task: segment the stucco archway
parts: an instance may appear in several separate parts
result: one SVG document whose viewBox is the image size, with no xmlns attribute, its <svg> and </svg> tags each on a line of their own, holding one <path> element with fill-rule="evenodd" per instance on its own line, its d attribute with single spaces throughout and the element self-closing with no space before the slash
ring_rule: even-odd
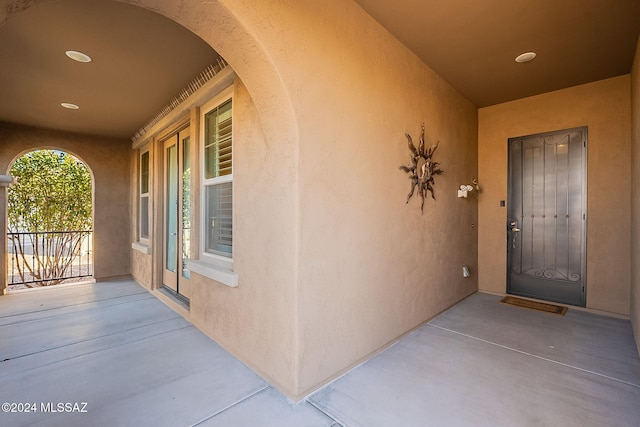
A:
<svg viewBox="0 0 640 427">
<path fill-rule="evenodd" d="M 260 227 L 246 215 L 238 220 L 265 232 L 259 237 L 263 242 L 278 243 L 279 249 L 269 258 L 264 257 L 260 244 L 256 244 L 256 234 L 245 233 L 245 259 L 260 260 L 261 265 L 255 267 L 255 261 L 244 271 L 245 283 L 229 296 L 226 290 L 207 286 L 203 292 L 219 292 L 192 299 L 191 310 L 193 323 L 267 378 L 271 379 L 293 395 L 297 393 L 298 364 L 295 358 L 296 334 L 295 319 L 297 303 L 299 224 L 298 193 L 299 129 L 286 81 L 281 77 L 286 63 L 275 64 L 279 47 L 274 42 L 279 33 L 270 30 L 251 2 L 233 0 L 116 0 L 158 13 L 188 29 L 207 43 L 226 60 L 242 82 L 242 93 L 250 96 L 252 121 L 262 129 L 259 140 L 262 149 L 270 155 L 271 180 L 253 191 L 258 192 L 275 206 L 268 227 Z M 130 201 L 118 196 L 114 188 L 122 188 L 123 182 L 117 182 L 113 189 L 107 187 L 115 180 L 125 181 L 129 174 L 122 168 L 129 163 L 123 159 L 112 161 L 110 155 L 105 155 L 112 162 L 109 173 L 102 163 L 95 167 L 96 185 L 96 223 L 105 224 L 101 232 L 96 225 L 95 242 L 96 277 L 99 281 L 101 272 L 108 274 L 124 264 L 129 269 L 129 252 L 121 250 L 131 244 L 129 233 L 108 233 L 113 229 L 128 230 L 132 218 L 119 216 L 115 222 L 100 222 L 98 215 L 106 216 L 117 207 L 122 212 L 127 212 L 124 205 Z M 0 0 L 0 25 L 23 11 L 55 0 Z M 231 323 L 261 331 L 259 336 L 245 333 L 229 338 L 216 328 L 224 322 L 211 321 L 212 312 L 219 318 L 231 319 Z M 125 140 L 111 143 L 117 156 L 131 154 L 131 142 Z M 76 152 L 82 156 L 88 148 L 79 136 L 66 134 L 78 143 Z M 246 317 L 235 315 L 241 310 L 255 314 L 255 325 L 246 325 Z M 15 129 L 15 144 L 22 146 L 21 129 Z M 101 236 L 114 245 L 97 246 Z M 42 134 L 50 131 L 29 129 L 29 133 Z M 260 286 L 259 282 L 269 281 L 270 286 Z M 262 273 L 268 269 L 270 276 L 266 279 Z M 104 261 L 108 255 L 112 255 L 109 262 Z M 265 305 L 264 301 L 278 301 Z"/>
<path fill-rule="evenodd" d="M 206 42 L 228 62 L 246 86 L 257 108 L 267 140 L 285 141 L 293 148 L 297 146 L 298 134 L 294 111 L 276 65 L 272 61 L 263 44 L 258 40 L 242 18 L 243 13 L 242 4 L 236 5 L 233 1 L 215 0 L 204 2 L 200 0 L 185 0 L 170 2 L 155 0 L 113 0 L 134 5 L 161 14 L 187 28 Z M 0 27 L 12 17 L 29 8 L 52 1 L 53 0 L 0 0 Z"/>
</svg>

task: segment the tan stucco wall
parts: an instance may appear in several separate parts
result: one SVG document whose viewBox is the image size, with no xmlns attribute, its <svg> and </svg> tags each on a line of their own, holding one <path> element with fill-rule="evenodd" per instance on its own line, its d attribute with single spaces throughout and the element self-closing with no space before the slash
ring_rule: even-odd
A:
<svg viewBox="0 0 640 427">
<path fill-rule="evenodd" d="M 631 74 L 631 100 L 632 122 L 632 141 L 631 145 L 632 153 L 631 157 L 632 167 L 631 178 L 632 176 L 631 195 L 632 210 L 631 233 L 632 244 L 631 251 L 631 318 L 637 346 L 640 354 L 640 37 L 639 37 Z"/>
<path fill-rule="evenodd" d="M 131 276 L 141 285 L 150 290 L 152 289 L 152 258 L 151 254 L 146 254 L 134 249 L 131 249 Z"/>
<path fill-rule="evenodd" d="M 180 287 L 191 287 L 189 312 L 179 311 L 191 322 L 270 381 L 284 390 L 293 388 L 294 313 L 296 303 L 293 292 L 295 281 L 293 240 L 295 207 L 286 200 L 296 179 L 292 175 L 291 158 L 297 153 L 289 150 L 287 139 L 267 141 L 255 105 L 244 84 L 239 78 L 229 80 L 233 94 L 234 130 L 234 271 L 239 277 L 239 287 L 232 288 L 191 271 L 191 280 L 180 277 Z M 150 230 L 147 255 L 135 248 L 131 248 L 132 274 L 139 283 L 151 290 L 161 288 L 163 203 L 162 198 L 163 174 L 163 139 L 177 131 L 188 115 L 191 134 L 192 218 L 191 241 L 192 259 L 198 259 L 198 239 L 201 230 L 197 217 L 201 211 L 201 191 L 198 185 L 201 149 L 198 108 L 210 100 L 199 93 L 195 96 L 202 98 L 189 112 L 177 112 L 176 119 L 151 130 L 139 149 L 131 150 L 131 182 L 133 219 L 131 238 L 139 248 L 137 240 L 138 165 L 140 151 L 149 150 L 151 167 L 150 190 L 150 206 L 154 206 L 154 212 L 150 216 Z"/>
<path fill-rule="evenodd" d="M 291 178 L 291 169 L 286 160 L 288 155 L 285 141 L 266 141 L 256 108 L 243 82 L 236 78 L 234 89 L 234 269 L 239 277 L 238 288 L 230 288 L 192 272 L 192 288 L 190 320 L 224 347 L 237 354 L 265 378 L 287 391 L 294 387 L 294 333 L 295 329 L 294 262 L 295 258 L 291 239 L 294 207 L 287 201 Z"/>
<path fill-rule="evenodd" d="M 477 289 L 477 199 L 457 199 L 457 188 L 477 177 L 477 110 L 352 1 L 338 2 L 259 0 L 182 1 L 128 0 L 165 15 L 195 32 L 214 47 L 236 71 L 243 84 L 237 86 L 236 105 L 241 104 L 234 120 L 234 185 L 235 189 L 234 268 L 239 277 L 239 288 L 229 288 L 193 274 L 190 320 L 290 396 L 297 399 Z M 416 141 L 423 121 L 428 145 L 441 141 L 435 157 L 446 173 L 435 178 L 436 201 L 428 199 L 421 216 L 416 196 L 405 206 L 410 181 L 398 167 L 410 158 L 403 132 L 409 131 Z M 0 11 L 0 21 L 21 9 L 17 6 Z M 462 277 L 462 265 L 470 266 L 472 277 Z M 39 1 L 17 2 L 27 7 Z"/>
<path fill-rule="evenodd" d="M 278 96 L 286 96 L 295 112 L 296 144 L 292 144 L 285 130 L 272 129 L 283 117 L 279 111 L 265 110 L 262 85 L 275 82 L 257 82 L 242 61 L 234 61 L 234 51 L 202 31 L 198 33 L 223 54 L 247 87 L 248 95 L 239 86 L 235 105 L 244 104 L 235 123 L 252 125 L 238 131 L 234 154 L 236 241 L 234 253 L 240 287 L 233 290 L 194 275 L 190 317 L 192 321 L 295 399 L 301 396 L 477 289 L 477 201 L 457 199 L 458 185 L 471 182 L 477 173 L 477 110 L 353 3 L 292 2 L 288 5 L 267 1 L 250 3 L 225 1 L 267 53 L 283 87 Z M 398 168 L 410 158 L 403 132 L 408 131 L 417 139 L 422 121 L 427 127 L 427 143 L 442 142 L 436 156 L 446 173 L 436 178 L 436 201 L 429 199 L 421 216 L 416 199 L 404 205 L 410 182 Z M 462 265 L 468 265 L 474 274 L 468 280 L 462 277 Z"/>
<path fill-rule="evenodd" d="M 130 144 L 128 140 L 111 139 L 52 131 L 0 123 L 0 172 L 7 173 L 11 163 L 22 154 L 35 149 L 50 148 L 60 149 L 76 156 L 90 168 L 93 175 L 94 193 L 94 275 L 96 279 L 125 275 L 129 274 L 129 150 Z"/>
<path fill-rule="evenodd" d="M 280 48 L 278 61 L 289 87 L 300 130 L 299 253 L 298 306 L 299 350 L 297 354 L 300 374 L 297 392 L 303 394 L 476 290 L 477 230 L 477 199 L 457 199 L 457 190 L 461 184 L 470 184 L 477 173 L 477 110 L 352 2 L 333 2 L 329 5 L 303 1 L 304 5 L 281 10 L 276 26 L 286 28 L 283 44 L 296 54 L 287 54 Z M 421 215 L 417 195 L 405 205 L 409 184 L 408 176 L 397 168 L 410 162 L 405 130 L 417 141 L 423 121 L 426 128 L 426 145 L 441 141 L 434 160 L 441 162 L 445 174 L 435 178 L 435 201 L 428 197 Z M 468 280 L 462 277 L 462 267 L 467 264 L 474 273 Z M 294 49 L 296 43 L 304 43 L 305 49 Z"/>
<path fill-rule="evenodd" d="M 587 230 L 587 307 L 625 315 L 629 314 L 630 259 L 629 254 L 630 243 L 631 207 L 629 197 L 631 163 L 629 154 L 631 149 L 630 126 L 630 76 L 626 75 L 481 109 L 479 113 L 478 155 L 480 182 L 484 184 L 479 207 L 479 289 L 499 293 L 506 293 L 506 208 L 499 207 L 499 201 L 507 199 L 507 138 L 588 125 Z"/>
<path fill-rule="evenodd" d="M 231 289 L 194 275 L 190 317 L 193 322 L 291 396 L 298 398 L 476 289 L 477 232 L 476 199 L 458 200 L 456 190 L 461 183 L 470 183 L 477 173 L 477 110 L 353 3 L 292 2 L 288 5 L 267 1 L 250 3 L 231 1 L 224 3 L 260 43 L 278 74 L 277 82 L 253 75 L 250 58 L 244 58 L 211 30 L 215 24 L 204 26 L 191 22 L 191 17 L 178 16 L 180 22 L 192 28 L 226 58 L 243 82 L 237 89 L 234 147 L 235 228 L 234 269 L 239 275 L 239 288 Z M 426 200 L 424 216 L 420 214 L 416 198 L 404 205 L 410 182 L 397 167 L 409 161 L 404 132 L 409 130 L 417 140 L 421 122 L 426 124 L 428 145 L 441 140 L 436 156 L 446 173 L 436 178 L 436 201 Z M 295 114 L 295 140 L 287 129 L 277 129 L 288 118 L 278 100 L 284 96 Z M 462 265 L 468 265 L 473 273 L 470 279 L 462 278 Z M 278 89 L 275 99 L 265 95 L 265 87 Z"/>
</svg>

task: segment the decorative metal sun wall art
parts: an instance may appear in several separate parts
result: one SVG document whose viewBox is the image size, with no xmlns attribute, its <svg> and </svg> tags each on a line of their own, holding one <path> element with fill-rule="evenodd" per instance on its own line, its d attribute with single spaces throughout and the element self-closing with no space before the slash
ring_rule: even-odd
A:
<svg viewBox="0 0 640 427">
<path fill-rule="evenodd" d="M 421 211 L 423 214 L 424 201 L 428 191 L 435 201 L 433 185 L 434 185 L 434 176 L 445 172 L 439 168 L 439 163 L 432 160 L 432 157 L 439 145 L 439 141 L 425 150 L 425 143 L 424 139 L 425 127 L 422 123 L 420 138 L 417 150 L 409 133 L 405 131 L 405 135 L 408 141 L 408 147 L 410 151 L 411 164 L 408 166 L 401 165 L 400 169 L 408 173 L 411 181 L 411 188 L 406 201 L 407 205 L 414 193 L 417 186 L 418 194 L 421 199 Z"/>
</svg>

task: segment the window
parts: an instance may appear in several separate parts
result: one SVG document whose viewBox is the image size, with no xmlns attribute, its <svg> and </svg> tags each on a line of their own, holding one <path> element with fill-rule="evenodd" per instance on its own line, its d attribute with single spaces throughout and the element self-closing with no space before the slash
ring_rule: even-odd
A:
<svg viewBox="0 0 640 427">
<path fill-rule="evenodd" d="M 146 241 L 149 237 L 149 180 L 150 176 L 149 161 L 149 150 L 140 153 L 140 177 L 139 212 L 140 217 L 139 220 L 139 235 L 140 241 Z"/>
<path fill-rule="evenodd" d="M 232 100 L 228 98 L 224 102 L 211 109 L 206 110 L 204 117 L 203 188 L 204 207 L 203 242 L 203 253 L 217 257 L 232 258 L 233 238 L 233 180 L 232 157 Z"/>
<path fill-rule="evenodd" d="M 188 262 L 191 257 L 191 150 L 190 146 L 191 140 L 190 135 L 183 137 L 181 133 L 182 143 L 182 205 L 182 276 L 188 279 L 190 278 L 190 272 L 187 267 Z"/>
<path fill-rule="evenodd" d="M 238 287 L 238 276 L 233 270 L 233 120 L 233 108 L 232 104 L 233 86 L 229 85 L 216 96 L 200 108 L 200 149 L 198 162 L 200 166 L 200 212 L 198 224 L 192 224 L 194 228 L 199 227 L 199 259 L 190 259 L 188 263 L 189 270 L 227 286 Z"/>
</svg>

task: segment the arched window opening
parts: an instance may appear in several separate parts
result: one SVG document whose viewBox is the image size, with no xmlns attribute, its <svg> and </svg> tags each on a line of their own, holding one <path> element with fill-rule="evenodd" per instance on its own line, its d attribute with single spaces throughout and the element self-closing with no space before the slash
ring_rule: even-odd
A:
<svg viewBox="0 0 640 427">
<path fill-rule="evenodd" d="M 92 249 L 92 223 L 93 219 L 92 182 L 91 172 L 83 162 L 68 153 L 57 150 L 37 150 L 26 153 L 14 161 L 9 173 L 15 179 L 8 191 L 8 252 L 9 256 L 8 275 L 9 290 L 47 286 L 76 281 L 93 276 Z"/>
</svg>

